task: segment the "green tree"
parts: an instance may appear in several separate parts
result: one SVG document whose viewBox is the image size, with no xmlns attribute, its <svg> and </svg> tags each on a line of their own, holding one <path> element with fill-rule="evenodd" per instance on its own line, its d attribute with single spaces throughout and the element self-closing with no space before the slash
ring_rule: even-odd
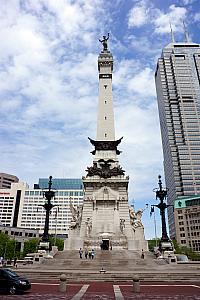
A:
<svg viewBox="0 0 200 300">
<path fill-rule="evenodd" d="M 174 247 L 175 253 L 180 254 L 181 254 L 181 248 L 179 244 L 177 243 L 176 239 L 174 239 L 172 240 Z"/>
<path fill-rule="evenodd" d="M 7 255 L 7 253 L 6 255 L 8 248 L 9 245 L 7 244 L 11 241 L 10 240 L 9 236 L 4 233 L 0 233 L 0 256 L 4 257 L 5 259 Z"/>
<path fill-rule="evenodd" d="M 39 244 L 39 240 L 38 238 L 35 238 L 31 239 L 27 241 L 24 243 L 24 247 L 23 256 L 25 256 L 29 253 L 33 253 L 37 252 L 38 244 Z"/>
<path fill-rule="evenodd" d="M 159 246 L 160 239 L 154 239 L 156 238 L 148 240 L 148 243 L 149 251 L 153 251 L 152 252 L 154 251 L 154 247 L 156 247 L 156 245 Z"/>
<path fill-rule="evenodd" d="M 64 240 L 60 238 L 56 238 L 56 245 L 55 242 L 55 238 L 54 237 L 50 237 L 49 239 L 52 247 L 55 243 L 55 246 L 57 246 L 59 251 L 62 251 L 64 248 Z"/>
<path fill-rule="evenodd" d="M 6 259 L 13 259 L 15 257 L 19 257 L 20 255 L 19 250 L 18 243 L 15 239 L 11 239 L 8 235 L 4 233 L 0 233 L 0 256 L 4 257 Z"/>
<path fill-rule="evenodd" d="M 188 256 L 189 259 L 194 260 L 200 260 L 200 254 L 192 250 L 191 248 L 184 246 L 179 245 L 175 239 L 174 238 L 173 242 L 175 250 L 175 253 L 179 254 L 183 254 Z"/>
</svg>

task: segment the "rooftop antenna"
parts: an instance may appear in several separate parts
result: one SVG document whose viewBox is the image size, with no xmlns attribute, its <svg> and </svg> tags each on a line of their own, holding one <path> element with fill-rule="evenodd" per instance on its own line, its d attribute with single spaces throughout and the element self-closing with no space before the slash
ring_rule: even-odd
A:
<svg viewBox="0 0 200 300">
<path fill-rule="evenodd" d="M 171 37 L 172 43 L 175 43 L 175 39 L 173 31 L 171 22 L 169 22 L 170 24 Z"/>
<path fill-rule="evenodd" d="M 185 22 L 183 21 L 184 30 L 185 38 L 185 42 L 189 42 L 189 35 L 186 28 Z"/>
</svg>

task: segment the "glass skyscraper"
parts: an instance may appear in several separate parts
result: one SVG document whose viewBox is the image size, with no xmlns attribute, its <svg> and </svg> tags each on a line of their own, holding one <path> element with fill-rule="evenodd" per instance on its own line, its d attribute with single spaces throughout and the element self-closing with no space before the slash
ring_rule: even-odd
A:
<svg viewBox="0 0 200 300">
<path fill-rule="evenodd" d="M 171 43 L 164 48 L 161 56 L 158 60 L 155 76 L 159 113 L 164 158 L 164 166 L 166 185 L 168 189 L 168 204 L 173 205 L 176 199 L 200 194 L 200 45 L 192 42 L 184 42 L 180 43 Z M 169 207 L 168 212 L 169 231 L 171 239 L 176 236 L 173 207 Z"/>
</svg>

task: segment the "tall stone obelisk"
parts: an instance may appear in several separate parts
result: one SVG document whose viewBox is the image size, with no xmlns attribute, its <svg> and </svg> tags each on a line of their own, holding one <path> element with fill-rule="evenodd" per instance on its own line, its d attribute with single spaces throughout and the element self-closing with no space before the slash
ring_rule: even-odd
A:
<svg viewBox="0 0 200 300">
<path fill-rule="evenodd" d="M 115 141 L 114 113 L 113 110 L 112 86 L 113 57 L 108 48 L 108 44 L 109 34 L 108 37 L 104 36 L 100 41 L 103 45 L 103 49 L 99 55 L 98 59 L 99 81 L 99 97 L 98 106 L 97 135 L 95 140 L 89 138 L 90 142 L 96 148 L 91 152 L 94 156 L 93 161 L 93 165 L 86 170 L 87 174 L 83 179 L 84 189 L 84 200 L 82 208 L 77 208 L 71 207 L 73 217 L 69 234 L 69 240 L 66 242 L 65 249 L 77 249 L 80 247 L 88 246 L 107 250 L 111 248 L 116 249 L 147 250 L 147 243 L 144 239 L 144 229 L 141 221 L 142 211 L 135 212 L 128 206 L 128 189 L 129 177 L 125 175 L 125 171 L 119 166 L 118 156 L 121 152 L 116 148 L 120 143 L 122 138 Z"/>
</svg>

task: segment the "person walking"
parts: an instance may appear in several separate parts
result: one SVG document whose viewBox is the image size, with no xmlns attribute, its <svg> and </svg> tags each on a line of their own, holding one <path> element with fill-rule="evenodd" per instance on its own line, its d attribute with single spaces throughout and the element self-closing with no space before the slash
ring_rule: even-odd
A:
<svg viewBox="0 0 200 300">
<path fill-rule="evenodd" d="M 16 269 L 17 267 L 17 258 L 15 256 L 13 264 Z"/>
<path fill-rule="evenodd" d="M 91 254 L 92 259 L 94 259 L 94 255 L 95 255 L 94 249 L 92 249 Z"/>
<path fill-rule="evenodd" d="M 141 258 L 144 259 L 144 252 L 142 248 Z"/>
<path fill-rule="evenodd" d="M 88 257 L 88 250 L 89 249 L 85 248 L 85 259 L 89 258 Z"/>
<path fill-rule="evenodd" d="M 80 248 L 79 253 L 80 259 L 82 259 L 82 256 L 83 252 L 82 248 Z"/>
</svg>

